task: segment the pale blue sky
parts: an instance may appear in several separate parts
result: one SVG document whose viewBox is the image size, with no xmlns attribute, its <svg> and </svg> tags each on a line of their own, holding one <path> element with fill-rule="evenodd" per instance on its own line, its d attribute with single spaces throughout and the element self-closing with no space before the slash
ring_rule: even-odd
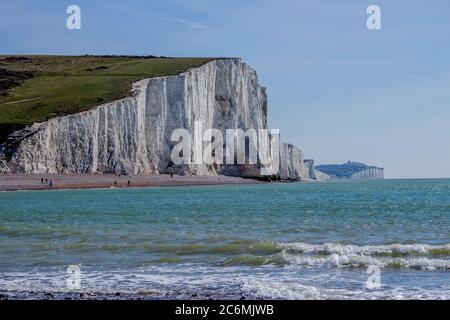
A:
<svg viewBox="0 0 450 320">
<path fill-rule="evenodd" d="M 0 5 L 0 54 L 146 54 L 176 56 L 226 56 L 241 57 L 259 73 L 261 83 L 267 87 L 269 98 L 269 126 L 281 129 L 282 140 L 296 144 L 304 150 L 306 157 L 314 158 L 319 163 L 338 163 L 353 160 L 385 167 L 385 173 L 387 178 L 418 177 L 450 177 L 450 2 L 446 0 L 425 1 L 335 0 L 161 0 L 123 1 L 113 0 L 95 1 L 1 0 Z M 369 4 L 379 4 L 382 15 L 382 30 L 370 31 L 366 28 L 366 10 Z M 82 13 L 82 30 L 66 30 L 66 7 L 71 4 L 80 5 Z"/>
</svg>

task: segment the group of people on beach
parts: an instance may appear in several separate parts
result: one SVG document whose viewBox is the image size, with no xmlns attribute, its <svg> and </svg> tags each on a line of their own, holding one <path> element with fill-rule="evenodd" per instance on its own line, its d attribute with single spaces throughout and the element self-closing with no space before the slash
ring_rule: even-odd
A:
<svg viewBox="0 0 450 320">
<path fill-rule="evenodd" d="M 127 186 L 130 187 L 131 186 L 131 182 L 129 179 L 127 182 Z M 117 187 L 118 184 L 116 179 L 114 182 L 115 187 Z"/>
<path fill-rule="evenodd" d="M 53 186 L 53 182 L 52 180 L 47 178 L 41 177 L 41 184 L 47 184 L 51 189 Z M 131 181 L 129 180 L 127 180 L 127 186 L 130 187 L 131 185 Z M 118 186 L 118 182 L 116 179 L 114 182 L 114 186 L 116 187 Z M 173 173 L 170 173 L 170 178 L 173 178 Z M 121 177 L 121 176 L 120 172 L 119 174 L 115 174 L 119 177 Z"/>
<path fill-rule="evenodd" d="M 44 184 L 44 180 L 46 185 L 47 184 L 50 186 L 48 187 L 53 187 L 53 181 L 48 179 L 49 178 L 45 178 L 45 181 L 43 177 L 41 177 L 41 184 Z"/>
<path fill-rule="evenodd" d="M 127 186 L 129 187 L 131 186 L 131 182 L 129 179 L 127 182 Z M 122 174 L 119 172 L 118 173 L 117 171 L 116 176 L 120 178 Z M 118 185 L 118 183 L 116 179 L 114 182 L 114 186 L 117 187 Z"/>
</svg>

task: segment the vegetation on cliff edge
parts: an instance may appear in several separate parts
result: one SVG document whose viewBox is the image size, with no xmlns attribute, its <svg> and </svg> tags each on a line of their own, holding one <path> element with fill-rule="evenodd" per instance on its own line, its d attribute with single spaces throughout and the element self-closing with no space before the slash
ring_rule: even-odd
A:
<svg viewBox="0 0 450 320">
<path fill-rule="evenodd" d="M 9 134 L 32 123 L 45 121 L 53 117 L 71 114 L 86 110 L 96 105 L 125 97 L 129 94 L 133 82 L 146 78 L 164 76 L 176 75 L 192 68 L 198 67 L 214 59 L 211 58 L 170 58 L 147 56 L 6 56 L 0 56 L 0 142 Z"/>
</svg>

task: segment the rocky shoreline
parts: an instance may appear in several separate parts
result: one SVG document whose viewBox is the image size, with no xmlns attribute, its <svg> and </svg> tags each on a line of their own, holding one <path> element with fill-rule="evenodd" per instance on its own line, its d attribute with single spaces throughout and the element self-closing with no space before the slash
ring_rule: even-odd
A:
<svg viewBox="0 0 450 320">
<path fill-rule="evenodd" d="M 50 292 L 28 291 L 21 292 L 11 291 L 0 291 L 0 300 L 171 300 L 175 299 L 184 300 L 245 300 L 263 300 L 263 298 L 258 296 L 248 295 L 240 291 L 224 293 L 224 292 L 219 293 L 193 292 L 170 292 L 166 293 L 149 291 L 149 292 L 130 293 L 117 291 L 117 292 L 106 293 L 88 292 L 83 291 L 79 292 Z"/>
</svg>

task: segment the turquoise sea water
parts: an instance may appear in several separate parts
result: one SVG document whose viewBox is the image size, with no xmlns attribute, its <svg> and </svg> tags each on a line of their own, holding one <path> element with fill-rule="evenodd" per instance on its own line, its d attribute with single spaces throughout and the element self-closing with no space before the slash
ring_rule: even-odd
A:
<svg viewBox="0 0 450 320">
<path fill-rule="evenodd" d="M 450 299 L 450 179 L 435 180 L 387 180 L 360 182 L 340 182 L 223 186 L 126 189 L 70 190 L 0 193 L 0 292 L 13 297 L 32 298 L 41 293 L 50 292 L 64 296 L 82 291 L 102 295 L 120 292 L 122 296 L 152 298 L 241 298 L 322 299 L 388 299 L 417 298 Z M 81 290 L 67 288 L 68 265 L 79 265 Z M 366 288 L 368 266 L 380 272 L 380 287 Z"/>
</svg>

